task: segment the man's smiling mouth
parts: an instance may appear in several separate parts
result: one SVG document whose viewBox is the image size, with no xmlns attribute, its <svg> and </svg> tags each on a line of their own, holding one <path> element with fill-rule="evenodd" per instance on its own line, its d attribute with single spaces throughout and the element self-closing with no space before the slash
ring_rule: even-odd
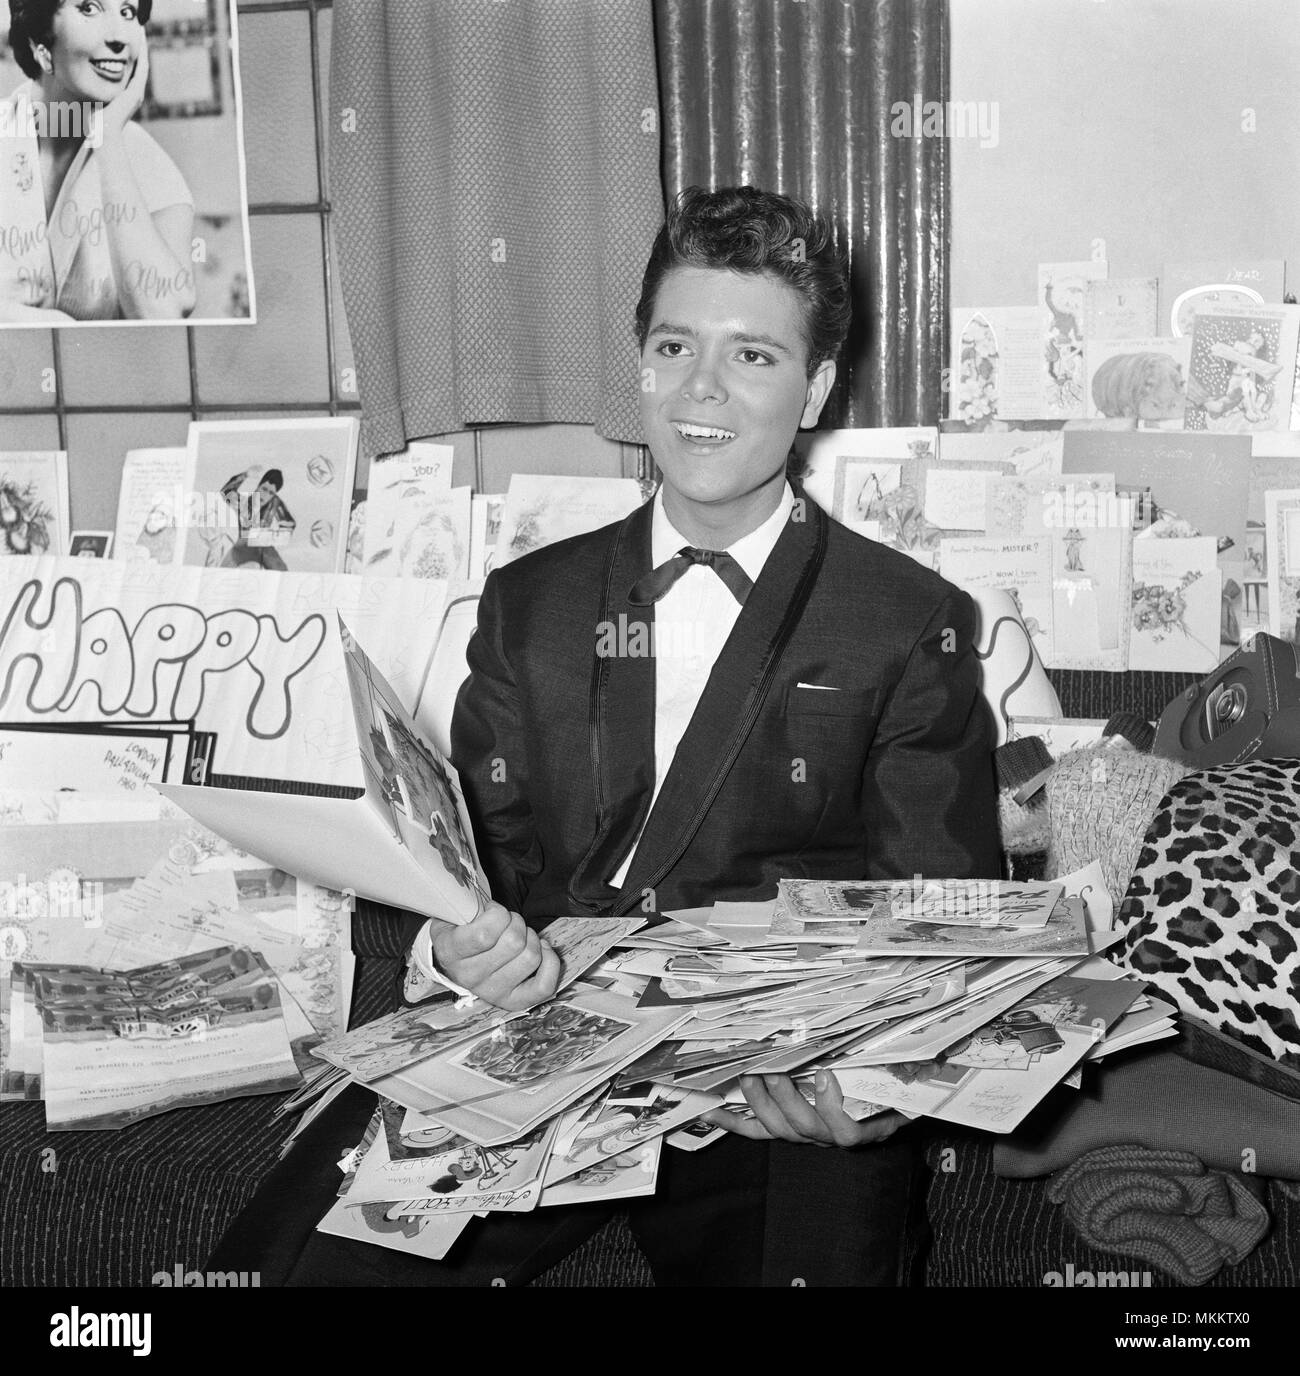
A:
<svg viewBox="0 0 1300 1376">
<path fill-rule="evenodd" d="M 736 433 L 724 428 L 674 421 L 673 426 L 682 438 L 695 442 L 724 442 L 736 438 Z"/>
</svg>

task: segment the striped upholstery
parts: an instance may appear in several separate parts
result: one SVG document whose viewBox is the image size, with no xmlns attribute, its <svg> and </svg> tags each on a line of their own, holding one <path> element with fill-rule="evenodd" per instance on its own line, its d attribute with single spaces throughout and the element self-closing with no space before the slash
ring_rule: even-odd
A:
<svg viewBox="0 0 1300 1376">
<path fill-rule="evenodd" d="M 1154 723 L 1168 702 L 1188 687 L 1200 681 L 1200 675 L 1143 671 L 1115 673 L 1051 670 L 1047 672 L 1061 702 L 1063 717 L 1107 719 L 1118 711 L 1133 711 Z"/>
<path fill-rule="evenodd" d="M 928 1204 L 934 1237 L 926 1269 L 926 1285 L 938 1287 L 1042 1286 L 1044 1276 L 1072 1264 L 1076 1271 L 1142 1271 L 1150 1268 L 1135 1259 L 1098 1251 L 1086 1245 L 1073 1230 L 1063 1211 L 1047 1201 L 1045 1180 L 1006 1180 L 993 1175 L 991 1142 L 981 1135 L 950 1129 L 932 1134 L 926 1160 L 931 1171 Z M 1262 1244 L 1236 1267 L 1225 1267 L 1208 1285 L 1215 1286 L 1270 1287 L 1300 1285 L 1300 1251 L 1293 1241 L 1300 1236 L 1300 1201 L 1272 1188 L 1267 1202 L 1276 1224 Z M 1174 1283 L 1153 1269 L 1152 1287 Z"/>
</svg>

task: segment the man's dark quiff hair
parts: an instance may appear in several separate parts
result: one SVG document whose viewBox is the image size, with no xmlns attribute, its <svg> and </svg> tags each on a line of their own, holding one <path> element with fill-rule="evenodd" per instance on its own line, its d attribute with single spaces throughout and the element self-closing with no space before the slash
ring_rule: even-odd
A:
<svg viewBox="0 0 1300 1376">
<path fill-rule="evenodd" d="M 652 247 L 636 309 L 635 329 L 638 345 L 644 348 L 658 291 L 667 272 L 678 267 L 725 269 L 744 274 L 767 275 L 786 283 L 800 294 L 809 377 L 824 360 L 835 357 L 847 334 L 852 309 L 845 260 L 834 243 L 830 224 L 799 200 L 747 185 L 711 191 L 701 187 L 686 187 L 674 201 Z"/>
<path fill-rule="evenodd" d="M 32 52 L 32 44 L 50 45 L 53 22 L 63 0 L 9 0 L 10 22 L 8 41 L 18 65 L 27 77 L 38 80 L 43 71 Z M 134 0 L 137 20 L 143 28 L 150 19 L 153 0 Z"/>
</svg>

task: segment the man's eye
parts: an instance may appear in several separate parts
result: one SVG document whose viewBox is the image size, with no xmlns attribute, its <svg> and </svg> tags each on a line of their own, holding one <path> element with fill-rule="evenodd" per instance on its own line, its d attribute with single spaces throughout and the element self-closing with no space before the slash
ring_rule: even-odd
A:
<svg viewBox="0 0 1300 1376">
<path fill-rule="evenodd" d="M 770 365 L 773 361 L 770 356 L 757 349 L 743 349 L 740 356 L 746 364 L 757 365 Z"/>
<path fill-rule="evenodd" d="M 685 349 L 685 345 L 678 341 L 664 341 L 658 346 L 656 351 L 666 358 L 676 358 L 681 357 Z"/>
</svg>

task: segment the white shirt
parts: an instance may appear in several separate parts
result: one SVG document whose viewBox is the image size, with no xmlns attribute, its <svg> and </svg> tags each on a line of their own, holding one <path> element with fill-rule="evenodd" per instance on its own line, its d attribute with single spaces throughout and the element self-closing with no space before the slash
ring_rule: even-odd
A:
<svg viewBox="0 0 1300 1376">
<path fill-rule="evenodd" d="M 655 605 L 654 622 L 655 684 L 655 781 L 651 804 L 652 809 L 716 661 L 740 613 L 741 605 L 712 567 L 693 564 Z M 756 582 L 794 507 L 794 495 L 787 482 L 777 508 L 761 526 L 726 548 L 750 579 Z M 655 497 L 652 524 L 652 567 L 659 567 L 692 542 L 675 529 L 663 508 L 662 487 Z M 636 851 L 640 835 L 609 882 L 621 888 Z"/>
</svg>

